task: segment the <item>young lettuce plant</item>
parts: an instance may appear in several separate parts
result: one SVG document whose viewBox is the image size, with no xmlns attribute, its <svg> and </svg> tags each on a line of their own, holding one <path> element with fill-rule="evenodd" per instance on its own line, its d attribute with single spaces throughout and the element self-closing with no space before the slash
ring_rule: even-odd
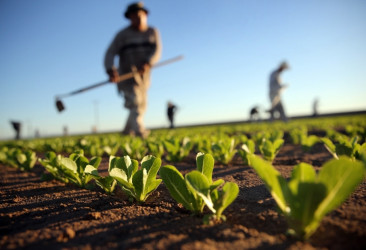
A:
<svg viewBox="0 0 366 250">
<path fill-rule="evenodd" d="M 50 180 L 53 178 L 61 181 L 65 183 L 69 183 L 69 179 L 65 176 L 63 169 L 62 171 L 61 160 L 62 156 L 60 155 L 56 155 L 56 153 L 52 151 L 50 151 L 45 154 L 45 158 L 43 159 L 39 159 L 39 161 L 44 168 L 45 168 L 48 173 L 49 174 L 42 174 L 41 179 L 42 180 Z"/>
<path fill-rule="evenodd" d="M 109 144 L 104 146 L 103 149 L 106 154 L 110 156 L 112 155 L 116 155 L 120 147 L 120 143 L 116 142 L 115 142 L 111 144 Z"/>
<path fill-rule="evenodd" d="M 212 180 L 212 175 L 214 164 L 214 158 L 209 154 L 198 153 L 196 159 L 197 170 L 194 170 L 184 176 L 172 165 L 163 166 L 160 170 L 160 175 L 170 194 L 176 201 L 195 214 L 201 214 L 205 205 L 210 209 L 213 214 L 211 218 L 218 220 L 222 219 L 225 220 L 225 216 L 221 214 L 237 197 L 239 190 L 237 184 L 229 182 L 224 184 L 224 180 L 220 179 L 215 181 Z M 224 186 L 220 189 L 219 189 L 222 185 Z"/>
<path fill-rule="evenodd" d="M 294 167 L 290 180 L 287 182 L 273 166 L 268 162 L 255 155 L 250 155 L 249 158 L 251 165 L 262 180 L 276 202 L 280 211 L 283 213 L 289 225 L 289 233 L 294 234 L 302 239 L 307 239 L 316 231 L 323 217 L 341 204 L 355 189 L 359 183 L 363 180 L 365 172 L 365 164 L 359 161 L 352 160 L 347 157 L 342 157 L 338 160 L 334 159 L 324 164 L 317 175 L 311 164 L 301 163 Z"/>
<path fill-rule="evenodd" d="M 34 167 L 37 160 L 36 153 L 31 150 L 27 150 L 23 151 L 20 149 L 16 148 L 12 148 L 8 150 L 7 150 L 5 154 L 5 163 L 11 165 L 11 166 L 19 169 L 25 171 L 29 171 Z"/>
<path fill-rule="evenodd" d="M 101 157 L 92 157 L 89 161 L 84 155 L 84 150 L 77 150 L 68 157 L 70 158 L 59 156 L 61 155 L 56 156 L 55 152 L 50 152 L 46 155 L 46 159 L 40 160 L 41 164 L 45 167 L 47 171 L 51 173 L 54 177 L 63 181 L 67 183 L 71 182 L 80 187 L 88 187 L 87 184 L 92 180 L 92 176 L 87 172 L 85 170 L 89 164 L 90 165 L 97 169 L 101 161 Z"/>
<path fill-rule="evenodd" d="M 349 140 L 342 137 L 342 139 L 339 138 L 339 143 L 333 143 L 330 139 L 325 137 L 320 139 L 324 144 L 325 148 L 331 153 L 334 158 L 338 159 L 339 156 L 344 155 L 350 157 L 354 159 L 362 160 L 362 155 L 366 155 L 366 141 L 362 144 L 357 143 L 358 139 L 357 135 Z"/>
<path fill-rule="evenodd" d="M 170 161 L 171 162 L 177 162 L 181 161 L 187 156 L 188 156 L 193 146 L 193 145 L 189 138 L 188 137 L 184 137 L 182 141 L 181 140 L 177 138 L 173 138 L 166 140 L 163 141 L 163 144 L 166 150 L 167 155 L 166 156 L 166 160 Z"/>
<path fill-rule="evenodd" d="M 273 142 L 265 138 L 263 138 L 262 142 L 259 146 L 259 149 L 264 159 L 270 162 L 272 162 L 275 158 L 281 148 L 284 143 L 284 140 L 282 139 L 277 139 Z"/>
<path fill-rule="evenodd" d="M 146 154 L 148 150 L 144 142 L 141 138 L 137 137 L 133 138 L 131 136 L 130 140 L 122 145 L 123 154 L 126 155 L 127 155 L 134 159 L 141 160 Z"/>
<path fill-rule="evenodd" d="M 156 176 L 160 168 L 161 164 L 161 159 L 151 155 L 148 155 L 143 158 L 141 162 L 141 169 L 139 169 L 138 162 L 137 160 L 132 159 L 128 156 L 120 157 L 115 157 L 111 156 L 109 166 L 109 175 L 115 179 L 121 187 L 123 191 L 138 202 L 145 202 L 149 195 L 154 191 L 155 191 L 160 184 L 162 180 L 160 179 L 156 179 Z"/>
<path fill-rule="evenodd" d="M 152 155 L 157 156 L 155 157 L 161 158 L 164 154 L 164 147 L 162 142 L 155 139 L 153 140 L 148 140 L 146 143 L 148 148 L 148 152 Z"/>
<path fill-rule="evenodd" d="M 253 140 L 249 139 L 241 146 L 241 147 L 238 151 L 238 152 L 242 159 L 245 165 L 249 165 L 249 162 L 248 155 L 256 153 L 255 152 L 255 142 Z"/>
<path fill-rule="evenodd" d="M 306 152 L 310 151 L 310 150 L 315 144 L 319 142 L 319 137 L 315 135 L 303 135 L 301 138 L 301 142 L 300 142 L 302 149 Z"/>
<path fill-rule="evenodd" d="M 104 177 L 99 175 L 97 168 L 91 165 L 87 165 L 85 169 L 85 174 L 87 174 L 92 177 L 95 181 L 96 185 L 103 189 L 107 194 L 112 195 L 114 191 L 117 184 L 117 182 L 114 178 L 110 176 L 106 176 Z M 110 156 L 110 162 L 111 160 L 112 156 L 111 158 Z"/>
<path fill-rule="evenodd" d="M 222 139 L 212 144 L 211 148 L 212 150 L 212 154 L 215 160 L 219 162 L 224 164 L 228 164 L 231 161 L 235 154 L 237 150 L 235 148 L 235 139 L 233 138 L 222 138 Z"/>
</svg>

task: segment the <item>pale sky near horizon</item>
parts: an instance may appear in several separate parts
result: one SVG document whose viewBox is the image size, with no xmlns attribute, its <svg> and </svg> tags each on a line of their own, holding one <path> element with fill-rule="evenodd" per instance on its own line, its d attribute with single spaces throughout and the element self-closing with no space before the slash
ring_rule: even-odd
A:
<svg viewBox="0 0 366 250">
<path fill-rule="evenodd" d="M 280 0 L 276 1 L 266 0 L 192 1 L 145 0 L 145 4 L 149 11 L 149 24 L 159 29 L 163 44 L 162 60 L 183 54 L 184 60 L 153 70 L 148 100 L 149 104 L 145 119 L 146 128 L 167 127 L 166 107 L 169 99 L 179 107 L 176 117 L 176 125 L 182 125 L 244 120 L 249 118 L 249 109 L 256 105 L 260 106 L 263 118 L 267 117 L 263 111 L 269 107 L 268 88 L 269 74 L 285 59 L 292 67 L 282 74 L 283 82 L 289 85 L 282 98 L 287 114 L 294 115 L 311 114 L 313 101 L 319 98 L 319 113 L 360 110 L 366 110 L 366 1 L 362 0 Z M 123 108 L 123 101 L 112 84 L 77 95 L 63 99 L 66 109 L 63 113 L 57 112 L 54 99 L 56 95 L 66 93 L 107 79 L 103 65 L 103 59 L 107 47 L 117 32 L 128 25 L 128 21 L 122 15 L 126 7 L 133 1 L 110 0 L 68 0 L 60 1 L 38 0 L 0 0 L 0 77 L 0 139 L 13 138 L 15 134 L 10 124 L 10 120 L 22 121 L 22 137 L 33 137 L 37 129 L 41 136 L 62 135 L 63 127 L 67 126 L 70 134 L 87 133 L 96 125 L 99 131 L 121 131 L 129 112 Z"/>
</svg>

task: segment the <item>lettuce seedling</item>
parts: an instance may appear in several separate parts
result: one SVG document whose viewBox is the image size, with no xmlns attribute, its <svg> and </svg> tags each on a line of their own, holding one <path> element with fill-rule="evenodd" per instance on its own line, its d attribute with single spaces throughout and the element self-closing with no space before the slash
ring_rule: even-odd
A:
<svg viewBox="0 0 366 250">
<path fill-rule="evenodd" d="M 129 195 L 132 198 L 139 202 L 144 202 L 153 191 L 155 191 L 160 184 L 162 180 L 160 179 L 156 179 L 156 176 L 160 168 L 161 164 L 161 159 L 151 155 L 148 155 L 143 158 L 141 162 L 141 169 L 139 169 L 138 162 L 137 160 L 132 159 L 128 156 L 121 157 L 117 157 L 111 156 L 109 166 L 109 175 L 115 179 L 121 187 L 123 191 Z"/>
<path fill-rule="evenodd" d="M 11 148 L 5 152 L 5 163 L 11 165 L 11 166 L 19 169 L 25 171 L 29 171 L 34 167 L 37 160 L 36 153 L 31 150 L 27 150 L 23 151 L 21 149 L 15 148 Z"/>
<path fill-rule="evenodd" d="M 87 172 L 85 172 L 86 166 L 91 165 L 97 169 L 101 161 L 101 157 L 92 157 L 89 161 L 84 155 L 84 150 L 77 150 L 68 157 L 70 158 L 59 156 L 61 155 L 56 156 L 55 152 L 51 152 L 46 155 L 47 158 L 43 160 L 40 160 L 41 164 L 56 178 L 62 180 L 67 180 L 66 183 L 70 182 L 80 187 L 88 187 L 86 186 L 93 177 Z"/>
<path fill-rule="evenodd" d="M 114 178 L 110 176 L 106 176 L 104 177 L 99 175 L 97 168 L 91 165 L 87 165 L 84 172 L 90 176 L 95 180 L 96 185 L 103 189 L 107 194 L 111 195 L 114 191 L 117 184 L 117 182 Z"/>
<path fill-rule="evenodd" d="M 188 210 L 189 210 L 195 214 L 201 214 L 205 205 L 211 210 L 215 219 L 219 220 L 226 218 L 221 214 L 237 197 L 239 190 L 237 184 L 229 182 L 224 185 L 220 191 L 218 188 L 224 184 L 224 180 L 220 179 L 215 181 L 212 180 L 212 175 L 214 164 L 214 158 L 209 154 L 198 153 L 196 159 L 197 170 L 194 170 L 184 176 L 172 165 L 164 166 L 160 169 L 160 175 L 171 196 L 179 203 L 180 203 Z"/>
<path fill-rule="evenodd" d="M 120 144 L 117 142 L 114 143 L 109 145 L 105 145 L 103 148 L 104 152 L 108 155 L 110 156 L 112 155 L 116 155 L 120 147 Z"/>
<path fill-rule="evenodd" d="M 161 141 L 152 140 L 148 140 L 146 143 L 148 148 L 148 151 L 150 154 L 160 158 L 164 155 L 164 147 Z"/>
<path fill-rule="evenodd" d="M 273 142 L 264 138 L 263 137 L 262 143 L 259 145 L 259 149 L 264 159 L 270 162 L 272 162 L 275 158 L 281 148 L 284 143 L 284 140 L 282 139 L 277 139 Z"/>
<path fill-rule="evenodd" d="M 85 155 L 92 156 L 99 156 L 101 157 L 104 153 L 104 148 L 101 144 L 98 138 L 83 138 L 79 140 L 78 147 L 85 152 Z"/>
<path fill-rule="evenodd" d="M 134 159 L 141 160 L 146 154 L 148 150 L 144 143 L 144 142 L 141 138 L 137 137 L 133 138 L 131 137 L 129 142 L 124 143 L 122 146 L 123 154 L 126 155 L 127 155 Z"/>
<path fill-rule="evenodd" d="M 43 167 L 47 170 L 48 174 L 43 174 L 41 178 L 43 180 L 49 180 L 53 178 L 54 178 L 61 181 L 65 183 L 69 183 L 69 179 L 64 175 L 64 171 L 62 170 L 61 161 L 62 156 L 60 155 L 56 155 L 56 153 L 52 151 L 50 151 L 45 154 L 45 158 L 43 159 L 39 159 L 39 161 Z M 49 173 L 52 177 L 51 178 L 49 177 Z"/>
<path fill-rule="evenodd" d="M 318 227 L 323 217 L 341 204 L 355 189 L 359 183 L 363 180 L 365 172 L 365 164 L 359 161 L 354 161 L 347 157 L 342 157 L 338 160 L 334 159 L 324 164 L 317 175 L 311 164 L 301 163 L 294 167 L 290 180 L 287 182 L 273 166 L 268 162 L 255 155 L 249 155 L 251 165 L 262 180 L 276 202 L 280 210 L 286 218 L 289 225 L 289 232 L 294 234 L 303 239 L 309 238 L 315 231 Z"/>
<path fill-rule="evenodd" d="M 292 143 L 293 143 L 297 145 L 301 144 L 302 137 L 307 136 L 308 132 L 306 126 L 302 126 L 295 128 L 290 131 L 289 133 Z"/>
<path fill-rule="evenodd" d="M 238 151 L 238 152 L 242 159 L 245 165 L 249 165 L 249 162 L 248 155 L 256 153 L 255 152 L 255 142 L 253 140 L 249 139 L 241 146 L 241 147 Z"/>
<path fill-rule="evenodd" d="M 202 152 L 207 154 L 211 154 L 212 156 L 212 147 L 211 149 L 212 141 L 213 141 L 212 137 L 202 137 L 198 139 L 196 145 L 196 149 L 198 152 Z"/>
<path fill-rule="evenodd" d="M 362 144 L 357 143 L 358 139 L 358 137 L 356 136 L 348 140 L 343 137 L 339 137 L 339 143 L 333 143 L 330 139 L 325 137 L 320 139 L 324 144 L 325 148 L 331 153 L 334 158 L 338 159 L 339 156 L 344 155 L 354 159 L 362 160 L 363 159 L 362 155 L 366 155 L 366 142 Z"/>
<path fill-rule="evenodd" d="M 211 151 L 214 158 L 217 161 L 224 164 L 228 164 L 231 161 L 235 154 L 237 150 L 235 148 L 235 139 L 233 138 L 222 138 L 222 139 L 218 141 L 215 143 L 213 143 L 211 147 L 212 151 Z"/>
<path fill-rule="evenodd" d="M 263 139 L 270 141 L 273 143 L 276 141 L 280 139 L 283 139 L 284 133 L 282 130 L 278 129 L 279 130 L 272 130 L 271 132 L 267 131 L 263 132 L 259 132 L 253 135 L 252 138 L 256 145 L 260 145 L 263 141 Z"/>
<path fill-rule="evenodd" d="M 167 155 L 166 156 L 166 160 L 170 161 L 171 162 L 177 162 L 181 161 L 187 156 L 188 156 L 193 146 L 193 145 L 189 138 L 188 137 L 184 137 L 182 141 L 181 140 L 177 138 L 173 138 L 169 139 L 163 141 L 163 144 L 166 150 Z"/>
<path fill-rule="evenodd" d="M 307 152 L 317 143 L 319 142 L 319 138 L 315 135 L 304 135 L 301 137 L 301 141 L 300 143 L 303 150 Z"/>
</svg>

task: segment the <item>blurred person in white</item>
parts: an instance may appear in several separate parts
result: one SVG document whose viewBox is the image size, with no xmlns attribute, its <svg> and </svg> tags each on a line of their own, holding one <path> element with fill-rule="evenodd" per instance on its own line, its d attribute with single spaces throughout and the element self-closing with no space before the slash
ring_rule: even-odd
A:
<svg viewBox="0 0 366 250">
<path fill-rule="evenodd" d="M 270 120 L 274 120 L 276 116 L 276 114 L 279 114 L 279 118 L 284 121 L 287 121 L 288 119 L 285 112 L 281 99 L 281 95 L 284 89 L 288 87 L 288 85 L 282 83 L 282 81 L 280 77 L 280 74 L 285 70 L 289 69 L 289 66 L 287 62 L 282 62 L 277 69 L 273 71 L 270 75 L 269 86 L 270 91 L 269 95 L 271 104 L 271 108 L 267 111 L 270 113 Z"/>
</svg>

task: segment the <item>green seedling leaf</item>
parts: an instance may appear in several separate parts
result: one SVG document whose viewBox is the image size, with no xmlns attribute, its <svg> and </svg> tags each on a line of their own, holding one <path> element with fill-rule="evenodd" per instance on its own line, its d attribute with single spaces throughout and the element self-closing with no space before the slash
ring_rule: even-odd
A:
<svg viewBox="0 0 366 250">
<path fill-rule="evenodd" d="M 346 157 L 340 157 L 340 160 L 333 160 L 328 162 L 324 164 L 318 175 L 318 181 L 326 186 L 327 190 L 327 194 L 325 198 L 319 206 L 315 214 L 315 217 L 321 217 L 328 213 L 340 205 L 354 190 L 359 184 L 363 180 L 365 172 L 365 166 L 362 162 L 358 161 L 354 161 Z"/>
<path fill-rule="evenodd" d="M 321 140 L 324 144 L 325 148 L 331 153 L 334 158 L 338 159 L 338 157 L 336 151 L 336 146 L 334 144 L 329 138 L 324 137 L 322 138 L 321 139 Z"/>
<path fill-rule="evenodd" d="M 115 178 L 122 188 L 128 195 L 134 199 L 139 202 L 144 202 L 149 195 L 159 186 L 162 180 L 157 180 L 156 177 L 158 171 L 161 165 L 161 159 L 153 156 L 146 156 L 142 159 L 141 164 L 141 169 L 138 169 L 138 162 L 135 160 L 131 160 L 129 156 L 125 156 L 121 158 L 110 157 L 109 173 L 111 177 Z"/>
<path fill-rule="evenodd" d="M 77 173 L 78 168 L 76 163 L 70 158 L 62 158 L 61 160 L 61 164 L 70 171 L 75 174 Z"/>
<path fill-rule="evenodd" d="M 98 178 L 100 177 L 98 172 L 97 168 L 96 168 L 92 165 L 87 165 L 84 171 L 85 174 L 88 174 Z"/>
<path fill-rule="evenodd" d="M 189 191 L 184 178 L 180 172 L 173 166 L 169 165 L 165 166 L 160 167 L 160 175 L 171 196 L 179 203 L 180 203 L 187 209 L 194 212 L 199 212 L 197 211 L 196 211 L 192 204 L 194 202 L 194 198 L 190 192 Z"/>
<path fill-rule="evenodd" d="M 291 230 L 299 237 L 303 239 L 309 238 L 315 231 L 319 225 L 323 217 L 338 206 L 352 193 L 359 183 L 363 180 L 365 172 L 365 163 L 342 156 L 339 160 L 334 159 L 324 164 L 317 176 L 314 170 L 309 164 L 302 163 L 294 167 L 290 181 L 286 183 L 276 170 L 267 162 L 254 155 L 250 155 L 250 161 L 252 166 L 266 185 L 267 188 L 270 192 L 288 221 Z"/>
<path fill-rule="evenodd" d="M 19 164 L 24 164 L 22 163 L 26 162 L 27 158 L 25 154 L 21 153 L 18 153 L 16 156 L 16 158 Z"/>
<path fill-rule="evenodd" d="M 255 152 L 255 143 L 254 141 L 249 139 L 243 144 L 241 148 L 238 152 L 242 159 L 244 163 L 244 164 L 248 165 L 250 164 L 248 159 L 248 155 L 256 153 Z"/>
<path fill-rule="evenodd" d="M 225 183 L 225 181 L 221 179 L 217 180 L 211 184 L 210 189 L 210 191 L 212 191 L 216 189 L 221 186 L 221 185 Z"/>
<path fill-rule="evenodd" d="M 126 172 L 119 168 L 113 168 L 109 173 L 109 175 L 115 179 L 121 184 L 125 187 L 130 189 L 134 189 L 133 184 L 129 182 L 128 176 Z"/>
<path fill-rule="evenodd" d="M 285 214 L 289 212 L 289 208 L 286 201 L 285 197 L 289 192 L 286 181 L 274 167 L 268 162 L 263 160 L 257 156 L 253 155 L 249 155 L 248 158 L 251 164 L 251 165 L 262 180 L 276 202 L 280 210 Z"/>
<path fill-rule="evenodd" d="M 210 196 L 210 183 L 206 176 L 196 170 L 194 170 L 186 175 L 185 178 L 186 183 L 188 188 L 195 197 L 197 201 L 197 197 L 198 197 L 202 198 L 205 203 L 210 210 L 214 213 L 216 213 L 216 211 L 213 206 L 213 203 Z"/>
<path fill-rule="evenodd" d="M 136 195 L 137 201 L 145 201 L 149 194 L 155 190 L 160 184 L 162 180 L 157 180 L 156 177 L 161 165 L 161 159 L 153 156 L 145 156 L 142 161 L 141 163 L 142 167 L 142 169 L 137 171 L 136 174 L 134 174 L 132 182 L 135 188 Z"/>
<path fill-rule="evenodd" d="M 223 186 L 222 190 L 217 191 L 213 199 L 214 204 L 214 208 L 216 211 L 216 215 L 219 220 L 222 216 L 222 213 L 237 197 L 239 193 L 239 188 L 237 184 L 232 182 L 228 182 Z"/>
<path fill-rule="evenodd" d="M 197 170 L 207 177 L 208 180 L 211 184 L 212 180 L 212 176 L 214 165 L 214 160 L 212 156 L 210 154 L 198 153 L 196 157 L 196 164 Z"/>
<path fill-rule="evenodd" d="M 97 185 L 105 191 L 106 193 L 111 194 L 112 194 L 117 184 L 117 182 L 114 178 L 110 176 L 105 176 L 107 177 L 101 177 L 95 180 Z"/>
</svg>

